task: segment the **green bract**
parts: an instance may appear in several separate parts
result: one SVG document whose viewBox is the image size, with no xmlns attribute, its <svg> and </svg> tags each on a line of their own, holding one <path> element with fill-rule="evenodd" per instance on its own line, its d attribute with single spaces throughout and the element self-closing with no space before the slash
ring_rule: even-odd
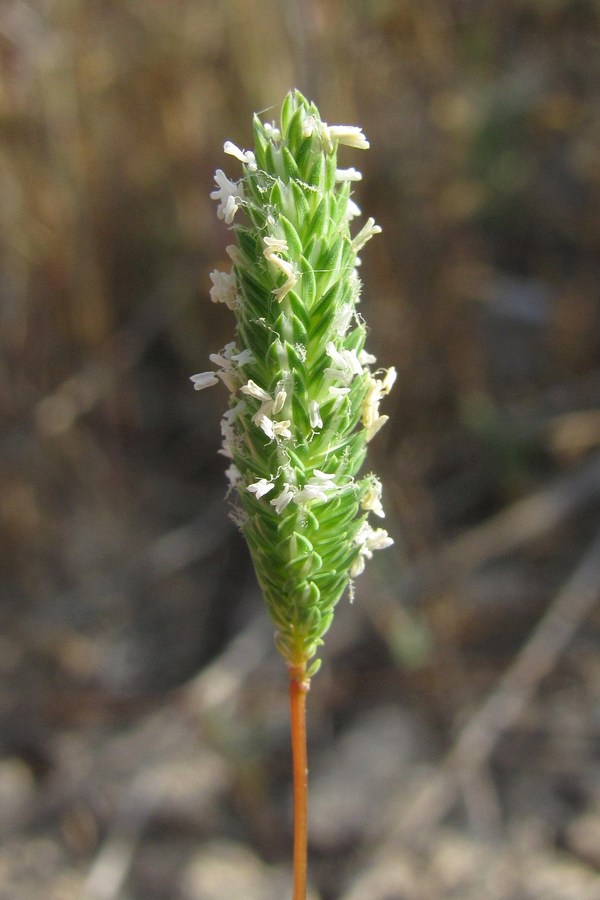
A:
<svg viewBox="0 0 600 900">
<path fill-rule="evenodd" d="M 372 474 L 357 480 L 368 442 L 388 418 L 379 413 L 379 402 L 389 391 L 395 378 L 395 369 L 370 371 L 376 359 L 364 351 L 366 329 L 355 309 L 360 297 L 357 251 L 380 229 L 371 218 L 353 238 L 350 232 L 352 219 L 361 213 L 351 198 L 351 184 L 362 177 L 354 168 L 338 170 L 336 157 L 339 143 L 362 150 L 369 146 L 361 130 L 353 126 L 329 126 L 321 120 L 317 108 L 295 90 L 284 99 L 279 126 L 254 119 L 255 151 L 243 151 L 228 141 L 223 149 L 242 163 L 243 176 L 231 182 L 221 169 L 216 172 L 218 216 L 231 226 L 238 210 L 245 215 L 246 225 L 232 225 L 237 242 L 226 249 L 233 263 L 232 272 L 212 272 L 211 300 L 224 303 L 236 314 L 236 340 L 210 357 L 218 369 L 192 376 L 197 390 L 221 380 L 231 392 L 231 403 L 222 420 L 223 454 L 232 460 L 226 475 L 238 499 L 233 514 L 247 541 L 276 631 L 277 646 L 289 665 L 302 667 L 314 656 L 331 621 L 337 600 L 374 551 L 393 543 L 385 530 L 368 525 L 368 513 L 383 516 L 380 481 Z"/>
</svg>

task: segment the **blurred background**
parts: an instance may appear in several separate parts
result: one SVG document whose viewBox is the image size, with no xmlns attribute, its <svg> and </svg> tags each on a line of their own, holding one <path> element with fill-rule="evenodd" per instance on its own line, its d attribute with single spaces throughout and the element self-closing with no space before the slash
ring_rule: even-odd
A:
<svg viewBox="0 0 600 900">
<path fill-rule="evenodd" d="M 219 424 L 227 397 L 221 388 L 195 395 L 189 380 L 231 336 L 231 314 L 209 302 L 209 271 L 225 267 L 228 235 L 209 197 L 216 166 L 235 174 L 237 163 L 222 156 L 224 139 L 249 147 L 254 110 L 274 119 L 286 90 L 298 86 L 330 123 L 360 124 L 372 144 L 366 155 L 343 149 L 343 163 L 364 171 L 355 199 L 384 229 L 363 254 L 364 313 L 371 330 L 369 350 L 400 374 L 386 408 L 391 420 L 371 446 L 369 466 L 383 478 L 387 528 L 397 542 L 360 577 L 354 604 L 342 599 L 309 700 L 312 900 L 480 900 L 591 900 L 600 898 L 600 393 L 600 4 L 595 0 L 181 0 L 5 0 L 0 9 L 0 542 L 0 897 L 4 900 L 268 900 L 290 896 L 291 803 L 286 671 L 276 654 L 245 546 L 227 516 Z"/>
</svg>

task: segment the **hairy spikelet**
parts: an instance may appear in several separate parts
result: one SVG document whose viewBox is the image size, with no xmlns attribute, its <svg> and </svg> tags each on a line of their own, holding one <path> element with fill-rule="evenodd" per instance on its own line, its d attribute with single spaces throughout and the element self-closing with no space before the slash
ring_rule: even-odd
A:
<svg viewBox="0 0 600 900">
<path fill-rule="evenodd" d="M 333 618 L 334 607 L 351 580 L 361 573 L 372 552 L 393 543 L 385 530 L 368 524 L 369 513 L 382 517 L 381 484 L 373 474 L 357 478 L 370 440 L 387 420 L 378 407 L 395 380 L 395 369 L 373 370 L 375 359 L 364 350 L 366 329 L 356 309 L 360 296 L 357 252 L 380 229 L 371 219 L 352 237 L 351 222 L 361 212 L 351 198 L 351 185 L 362 176 L 354 169 L 337 169 L 338 144 L 365 150 L 369 145 L 359 127 L 329 126 L 322 122 L 316 107 L 295 90 L 285 97 L 278 126 L 254 118 L 254 151 L 244 151 L 227 141 L 224 150 L 242 163 L 242 178 L 233 182 L 220 170 L 216 172 L 218 216 L 233 228 L 237 243 L 227 248 L 233 270 L 211 273 L 213 302 L 224 302 L 236 315 L 236 339 L 210 358 L 217 370 L 192 376 L 197 390 L 222 381 L 231 393 L 230 405 L 222 420 L 223 454 L 231 460 L 226 474 L 236 501 L 233 514 L 248 543 L 256 571 L 276 632 L 277 646 L 290 666 L 304 666 L 316 653 Z M 238 211 L 246 216 L 244 225 L 232 225 Z"/>
</svg>

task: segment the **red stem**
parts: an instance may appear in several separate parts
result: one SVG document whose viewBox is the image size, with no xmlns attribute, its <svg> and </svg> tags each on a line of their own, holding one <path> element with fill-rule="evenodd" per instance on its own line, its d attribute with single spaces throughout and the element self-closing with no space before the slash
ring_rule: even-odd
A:
<svg viewBox="0 0 600 900">
<path fill-rule="evenodd" d="M 304 666 L 294 666 L 289 668 L 290 676 L 290 702 L 291 736 L 293 764 L 294 812 L 294 881 L 293 900 L 306 900 L 307 864 L 307 782 L 306 709 L 306 695 L 309 687 Z"/>
</svg>

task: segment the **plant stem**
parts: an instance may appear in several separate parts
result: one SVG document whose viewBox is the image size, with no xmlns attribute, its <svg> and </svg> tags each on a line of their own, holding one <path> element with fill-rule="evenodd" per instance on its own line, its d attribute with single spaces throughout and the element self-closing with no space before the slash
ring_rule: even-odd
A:
<svg viewBox="0 0 600 900">
<path fill-rule="evenodd" d="M 307 680 L 305 665 L 290 666 L 290 702 L 291 736 L 293 765 L 294 813 L 294 881 L 293 900 L 306 900 L 307 865 L 307 775 L 306 716 L 306 695 L 311 683 Z"/>
</svg>

